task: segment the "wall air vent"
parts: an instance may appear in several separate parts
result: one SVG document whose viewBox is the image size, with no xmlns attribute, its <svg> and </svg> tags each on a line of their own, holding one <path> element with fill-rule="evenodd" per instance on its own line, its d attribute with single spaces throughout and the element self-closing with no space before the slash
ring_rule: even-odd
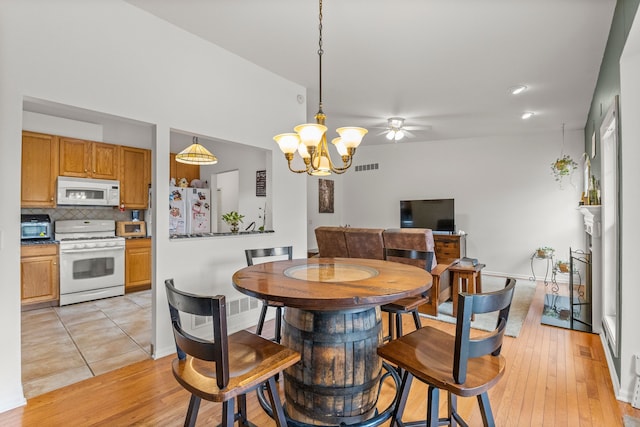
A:
<svg viewBox="0 0 640 427">
<path fill-rule="evenodd" d="M 377 163 L 373 163 L 371 164 L 361 165 L 357 165 L 355 166 L 355 170 L 356 172 L 367 171 L 378 170 L 379 168 L 379 164 Z"/>
<path fill-rule="evenodd" d="M 227 317 L 234 316 L 251 310 L 258 309 L 260 304 L 260 300 L 250 297 L 245 297 L 227 302 Z M 196 329 L 212 324 L 212 317 L 193 315 L 192 318 L 192 329 Z"/>
</svg>

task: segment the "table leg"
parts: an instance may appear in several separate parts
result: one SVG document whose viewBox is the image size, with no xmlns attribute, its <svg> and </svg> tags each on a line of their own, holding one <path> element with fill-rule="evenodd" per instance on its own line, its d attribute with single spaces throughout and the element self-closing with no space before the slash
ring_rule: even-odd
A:
<svg viewBox="0 0 640 427">
<path fill-rule="evenodd" d="M 382 318 L 379 307 L 338 311 L 310 311 L 293 308 L 286 309 L 282 344 L 300 353 L 303 357 L 297 364 L 285 370 L 284 383 L 287 415 L 293 420 L 309 424 L 336 425 L 363 422 L 375 416 L 379 383 L 382 367 L 382 360 L 377 354 L 377 348 L 382 342 Z M 361 402 L 354 406 L 352 402 Z"/>
</svg>

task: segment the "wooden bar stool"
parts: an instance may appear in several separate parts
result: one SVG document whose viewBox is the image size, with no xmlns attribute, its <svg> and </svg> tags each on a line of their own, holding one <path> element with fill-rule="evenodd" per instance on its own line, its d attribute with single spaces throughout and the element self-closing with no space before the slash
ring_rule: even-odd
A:
<svg viewBox="0 0 640 427">
<path fill-rule="evenodd" d="M 452 284 L 453 312 L 453 317 L 457 317 L 458 297 L 459 292 L 466 292 L 471 294 L 482 293 L 481 270 L 487 265 L 483 264 L 478 264 L 474 266 L 461 266 L 459 263 L 449 267 L 452 277 L 451 286 Z M 472 320 L 474 320 L 474 316 L 472 316 Z"/>
</svg>

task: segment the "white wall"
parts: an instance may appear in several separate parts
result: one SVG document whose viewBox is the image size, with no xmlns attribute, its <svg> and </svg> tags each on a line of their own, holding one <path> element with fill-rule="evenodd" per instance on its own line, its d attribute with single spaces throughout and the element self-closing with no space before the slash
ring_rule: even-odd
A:
<svg viewBox="0 0 640 427">
<path fill-rule="evenodd" d="M 3 182 L 15 182 L 20 175 L 22 115 L 23 97 L 31 97 L 145 122 L 153 130 L 153 176 L 156 213 L 168 211 L 168 198 L 158 196 L 167 194 L 169 178 L 168 160 L 171 129 L 186 129 L 195 133 L 273 150 L 272 135 L 305 120 L 305 106 L 297 104 L 296 95 L 305 93 L 304 88 L 286 81 L 134 7 L 121 1 L 34 1 L 5 0 L 0 6 L 0 173 Z M 306 206 L 297 199 L 306 194 L 306 180 L 288 173 L 283 156 L 275 156 L 272 165 L 273 234 L 169 241 L 167 215 L 157 215 L 154 219 L 154 320 L 157 324 L 153 339 L 156 357 L 174 352 L 163 284 L 164 279 L 174 277 L 178 286 L 194 291 L 234 294 L 231 282 L 232 273 L 245 264 L 243 249 L 253 247 L 293 244 L 296 256 L 306 256 Z M 19 232 L 20 190 L 18 185 L 5 185 L 0 187 L 0 263 L 4 284 L 0 290 L 0 322 L 4 325 L 0 337 L 5 347 L 0 357 L 0 412 L 24 403 L 21 385 Z M 243 324 L 231 324 L 231 328 L 241 328 Z"/>
<path fill-rule="evenodd" d="M 640 311 L 637 306 L 640 301 L 640 289 L 636 265 L 638 261 L 638 242 L 640 242 L 640 227 L 638 227 L 638 213 L 640 209 L 640 171 L 637 165 L 637 160 L 640 156 L 640 120 L 640 78 L 640 8 L 636 14 L 633 26 L 630 31 L 620 62 L 620 127 L 621 131 L 620 146 L 621 170 L 622 174 L 621 195 L 622 204 L 621 211 L 621 254 L 622 258 L 621 291 L 621 324 L 620 339 L 621 345 L 620 360 L 621 366 L 619 390 L 615 390 L 620 400 L 631 401 L 633 395 L 636 369 L 640 369 L 634 360 L 634 355 L 640 355 L 640 336 L 636 328 L 640 323 Z"/>
<path fill-rule="evenodd" d="M 561 124 L 558 131 L 525 136 L 521 135 L 427 142 L 411 142 L 367 147 L 366 141 L 358 148 L 356 164 L 378 163 L 380 169 L 360 172 L 350 171 L 334 184 L 342 199 L 338 204 L 341 208 L 341 215 L 337 222 L 357 227 L 375 227 L 386 228 L 399 227 L 399 200 L 408 199 L 455 198 L 456 227 L 467 232 L 467 255 L 478 259 L 485 264 L 487 273 L 508 274 L 527 279 L 531 275 L 530 257 L 537 246 L 553 246 L 561 258 L 568 259 L 569 247 L 584 248 L 584 235 L 581 215 L 576 208 L 580 197 L 582 185 L 582 170 L 578 168 L 573 175 L 573 186 L 567 181 L 561 190 L 551 173 L 551 164 L 560 154 L 562 139 Z M 583 141 L 583 130 L 566 130 L 565 135 L 565 152 L 581 160 Z M 308 187 L 310 200 L 317 199 L 317 183 Z M 544 265 L 535 265 L 537 275 L 544 275 Z M 312 242 L 311 231 L 307 241 Z"/>
</svg>

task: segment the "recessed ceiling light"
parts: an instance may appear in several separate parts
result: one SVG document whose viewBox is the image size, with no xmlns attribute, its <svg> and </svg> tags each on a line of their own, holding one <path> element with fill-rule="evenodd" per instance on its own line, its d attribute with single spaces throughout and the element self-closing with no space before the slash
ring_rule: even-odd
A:
<svg viewBox="0 0 640 427">
<path fill-rule="evenodd" d="M 534 114 L 533 112 L 524 112 L 521 116 L 522 119 L 525 120 L 530 118 L 535 115 Z"/>
<path fill-rule="evenodd" d="M 517 95 L 523 92 L 527 89 L 527 87 L 523 85 L 518 85 L 509 88 L 509 92 L 513 95 Z"/>
</svg>

